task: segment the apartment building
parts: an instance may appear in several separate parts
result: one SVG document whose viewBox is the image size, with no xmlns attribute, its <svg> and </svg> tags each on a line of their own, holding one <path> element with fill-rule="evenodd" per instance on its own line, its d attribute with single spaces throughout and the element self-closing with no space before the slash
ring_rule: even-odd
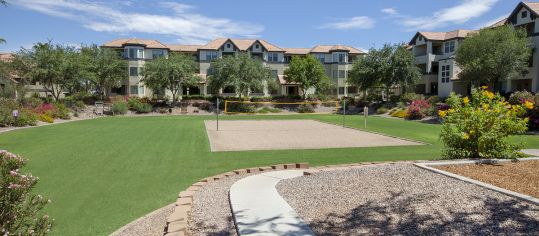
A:
<svg viewBox="0 0 539 236">
<path fill-rule="evenodd" d="M 298 95 L 303 93 L 297 84 L 287 82 L 285 77 L 284 72 L 293 56 L 300 56 L 313 55 L 318 58 L 323 65 L 327 75 L 332 78 L 338 88 L 334 91 L 337 96 L 350 96 L 358 93 L 357 88 L 346 85 L 346 80 L 353 61 L 366 53 L 352 47 L 340 45 L 320 45 L 310 48 L 282 48 L 266 41 L 261 39 L 242 39 L 220 38 L 211 41 L 204 45 L 191 45 L 163 44 L 156 40 L 130 39 L 120 39 L 105 43 L 103 47 L 113 48 L 121 51 L 123 57 L 129 61 L 129 80 L 123 82 L 121 87 L 114 89 L 113 93 L 117 94 L 144 97 L 152 95 L 152 91 L 145 87 L 141 80 L 140 71 L 146 61 L 158 57 L 166 57 L 172 52 L 192 55 L 199 65 L 199 76 L 203 78 L 199 86 L 184 88 L 183 95 L 208 95 L 207 79 L 212 73 L 210 66 L 213 61 L 223 56 L 239 53 L 247 53 L 261 61 L 272 70 L 272 75 L 280 87 L 276 90 L 265 88 L 260 91 L 250 91 L 250 96 Z M 224 88 L 219 93 L 224 96 L 232 96 L 236 94 L 233 88 Z M 314 93 L 313 89 L 306 93 Z"/>
<path fill-rule="evenodd" d="M 458 74 L 460 70 L 458 66 L 455 62 L 455 51 L 465 38 L 471 34 L 477 32 L 477 30 L 456 30 L 448 32 L 417 32 L 412 39 L 409 44 L 416 59 L 416 63 L 423 73 L 421 82 L 416 87 L 416 92 L 426 94 L 446 97 L 452 92 L 464 95 L 470 94 L 471 84 L 458 79 Z M 539 92 L 539 56 L 534 48 L 539 47 L 539 24 L 536 23 L 539 12 L 539 2 L 534 3 L 530 2 L 521 2 L 516 6 L 507 19 L 504 19 L 488 27 L 496 27 L 506 25 L 511 25 L 516 28 L 524 28 L 527 32 L 534 49 L 533 52 L 533 58 L 530 62 L 529 72 L 524 77 L 508 79 L 497 84 L 501 91 L 506 92 L 525 90 L 533 92 Z"/>
</svg>

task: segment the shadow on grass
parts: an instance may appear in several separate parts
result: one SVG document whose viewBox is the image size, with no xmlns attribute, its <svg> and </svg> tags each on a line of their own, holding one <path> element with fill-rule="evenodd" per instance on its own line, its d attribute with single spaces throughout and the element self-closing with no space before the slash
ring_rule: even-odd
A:
<svg viewBox="0 0 539 236">
<path fill-rule="evenodd" d="M 315 233 L 326 235 L 352 235 L 363 234 L 374 235 L 378 234 L 391 235 L 438 235 L 442 234 L 477 235 L 489 235 L 493 234 L 512 235 L 539 235 L 539 219 L 534 217 L 530 213 L 539 211 L 535 209 L 531 209 L 531 205 L 525 204 L 517 200 L 511 200 L 503 201 L 493 198 L 479 199 L 484 205 L 475 209 L 471 212 L 460 212 L 450 209 L 429 214 L 421 213 L 421 206 L 431 208 L 437 206 L 430 206 L 425 203 L 428 199 L 441 196 L 421 195 L 411 197 L 405 196 L 400 193 L 392 193 L 390 197 L 368 202 L 356 208 L 344 215 L 330 214 L 325 219 L 310 223 L 311 227 Z"/>
</svg>

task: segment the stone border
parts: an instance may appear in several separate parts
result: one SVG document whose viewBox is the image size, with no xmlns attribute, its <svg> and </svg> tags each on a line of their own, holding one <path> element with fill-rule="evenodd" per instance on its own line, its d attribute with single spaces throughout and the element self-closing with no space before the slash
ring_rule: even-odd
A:
<svg viewBox="0 0 539 236">
<path fill-rule="evenodd" d="M 295 169 L 308 169 L 310 165 L 306 162 L 302 163 L 297 163 L 281 164 L 268 166 L 247 168 L 239 169 L 232 171 L 205 178 L 200 180 L 178 194 L 177 200 L 175 204 L 175 208 L 173 213 L 167 217 L 167 220 L 163 235 L 170 236 L 182 236 L 189 235 L 188 228 L 188 223 L 189 221 L 195 194 L 204 186 L 209 183 L 233 176 L 244 174 L 250 174 L 266 172 L 278 170 Z"/>
<path fill-rule="evenodd" d="M 118 235 L 127 229 L 142 222 L 147 218 L 155 215 L 160 213 L 163 209 L 170 207 L 174 205 L 174 203 L 172 203 L 167 205 L 153 211 L 125 225 L 110 234 L 110 236 L 114 236 Z"/>
<path fill-rule="evenodd" d="M 484 163 L 485 160 L 466 160 L 462 161 L 450 161 L 427 163 L 414 163 L 414 165 L 418 167 L 435 173 L 440 174 L 463 181 L 483 187 L 503 194 L 523 200 L 534 204 L 539 205 L 539 199 L 531 196 L 519 193 L 489 184 L 476 180 L 456 174 L 434 168 L 429 166 L 455 165 L 471 164 Z M 531 157 L 529 158 L 518 158 L 519 161 L 539 160 L 539 157 Z M 504 159 L 495 159 L 493 160 L 488 160 L 489 162 L 492 161 L 495 163 L 500 162 L 509 162 L 512 160 Z"/>
</svg>

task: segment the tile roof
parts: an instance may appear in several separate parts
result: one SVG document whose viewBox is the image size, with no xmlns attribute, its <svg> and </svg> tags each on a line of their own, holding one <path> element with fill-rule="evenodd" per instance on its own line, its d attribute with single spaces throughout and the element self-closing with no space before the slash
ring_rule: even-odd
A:
<svg viewBox="0 0 539 236">
<path fill-rule="evenodd" d="M 166 49 L 168 49 L 168 47 L 157 40 L 132 38 L 130 39 L 117 39 L 103 44 L 104 47 L 122 47 L 126 45 L 141 45 L 147 48 Z"/>
<path fill-rule="evenodd" d="M 521 2 L 524 4 L 531 10 L 534 11 L 535 14 L 539 14 L 539 2 Z"/>
<path fill-rule="evenodd" d="M 442 41 L 457 38 L 464 38 L 470 34 L 471 33 L 477 32 L 477 30 L 453 30 L 455 31 L 443 32 L 418 32 L 418 34 L 420 34 L 428 40 L 435 40 Z"/>
<path fill-rule="evenodd" d="M 494 28 L 496 27 L 505 25 L 508 21 L 508 18 L 505 18 L 491 25 L 486 27 L 487 28 Z"/>
<path fill-rule="evenodd" d="M 200 48 L 204 45 L 188 45 L 170 44 L 165 45 L 172 51 L 183 52 L 197 52 L 199 48 Z"/>
<path fill-rule="evenodd" d="M 8 61 L 12 59 L 13 59 L 14 56 L 13 53 L 6 53 L 0 52 L 0 61 Z"/>
<path fill-rule="evenodd" d="M 287 54 L 305 55 L 311 53 L 329 53 L 333 51 L 347 51 L 352 54 L 365 54 L 362 51 L 352 47 L 344 45 L 318 45 L 312 48 L 281 48 L 273 44 L 261 39 L 242 39 L 220 38 L 213 40 L 204 45 L 197 45 L 163 44 L 156 40 L 150 40 L 138 39 L 117 39 L 103 44 L 104 47 L 114 47 L 118 48 L 127 45 L 142 45 L 148 48 L 157 48 L 168 49 L 172 51 L 185 52 L 196 52 L 199 50 L 217 50 L 223 46 L 226 42 L 230 42 L 236 46 L 241 51 L 247 51 L 251 46 L 257 42 L 261 44 L 267 51 L 276 52 L 283 52 Z"/>
</svg>

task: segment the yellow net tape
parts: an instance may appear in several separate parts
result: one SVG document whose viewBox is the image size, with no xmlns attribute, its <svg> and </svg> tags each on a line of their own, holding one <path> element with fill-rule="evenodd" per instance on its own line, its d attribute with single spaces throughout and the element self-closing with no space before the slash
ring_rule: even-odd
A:
<svg viewBox="0 0 539 236">
<path fill-rule="evenodd" d="M 261 102 L 239 101 L 235 101 L 225 100 L 223 112 L 226 114 L 248 114 L 269 113 L 267 112 L 276 113 L 280 113 L 281 111 L 285 111 L 293 113 L 298 113 L 298 111 L 295 111 L 293 107 L 295 105 L 304 105 L 309 104 L 318 107 L 333 107 L 332 109 L 325 111 L 316 111 L 316 109 L 312 112 L 307 113 L 337 113 L 339 110 L 339 101 L 315 102 Z M 230 107 L 239 104 L 244 104 L 255 108 L 248 108 L 235 106 L 236 110 L 232 107 L 232 112 Z M 260 109 L 260 107 L 268 107 L 263 113 Z M 287 107 L 285 108 L 277 108 L 279 107 Z M 244 111 L 248 109 L 250 111 Z"/>
</svg>

